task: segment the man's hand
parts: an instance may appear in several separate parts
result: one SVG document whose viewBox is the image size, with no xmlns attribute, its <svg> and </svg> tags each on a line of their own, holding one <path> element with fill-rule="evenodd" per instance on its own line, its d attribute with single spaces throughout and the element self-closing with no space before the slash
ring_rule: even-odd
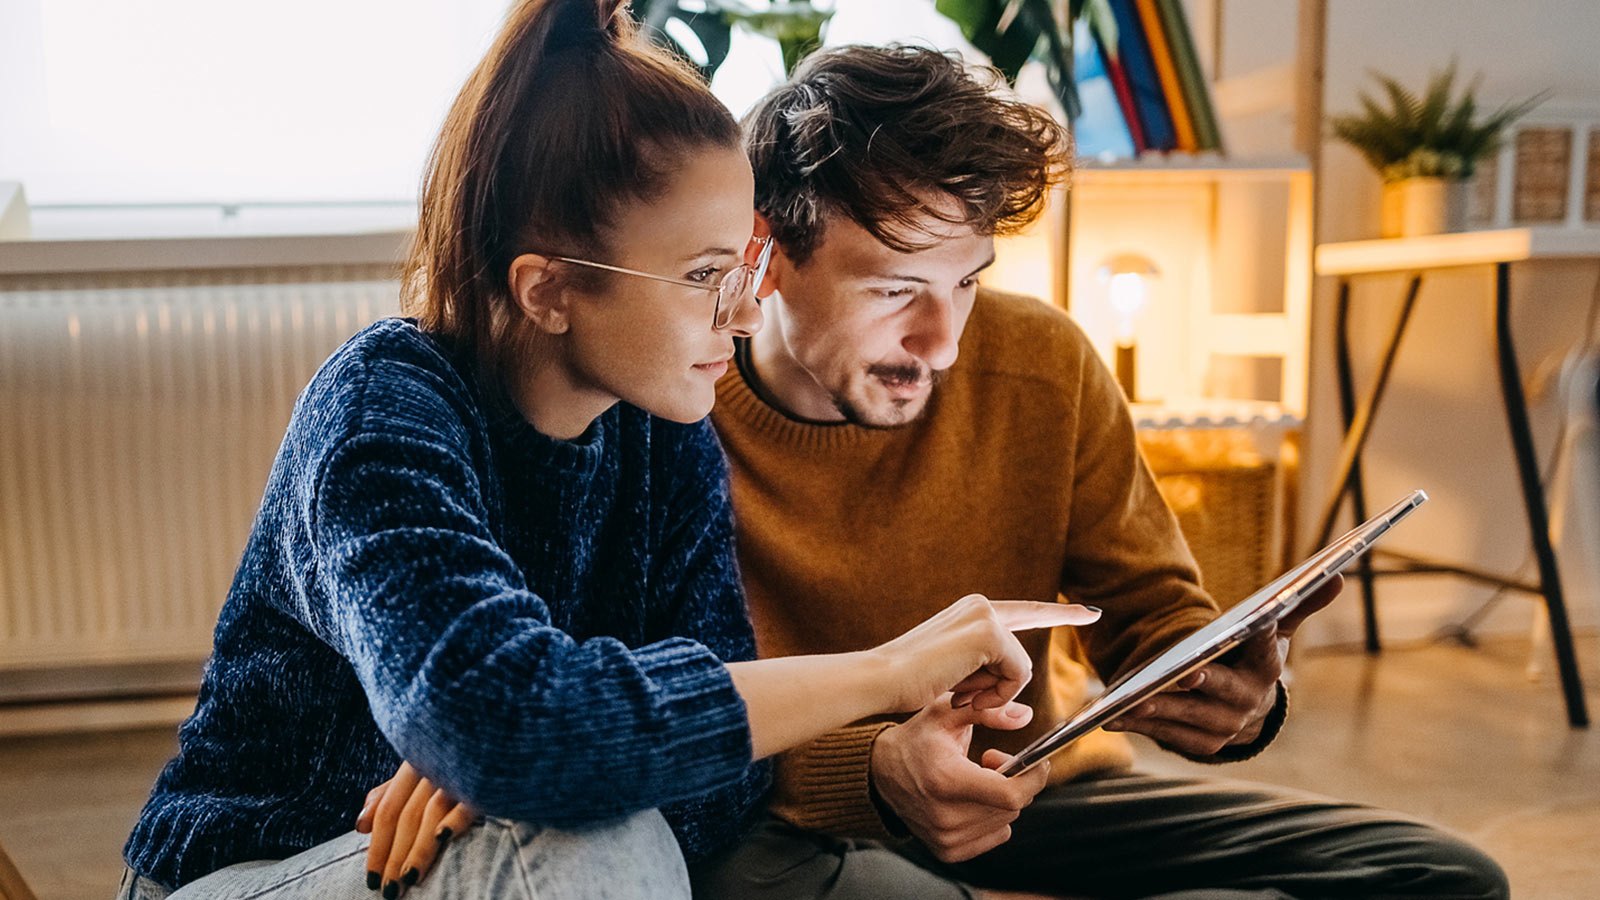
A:
<svg viewBox="0 0 1600 900">
<path fill-rule="evenodd" d="M 1009 731 L 1025 726 L 1032 719 L 1032 708 L 1014 701 L 996 709 L 953 708 L 947 693 L 902 725 L 885 729 L 873 743 L 870 780 L 881 798 L 938 859 L 950 863 L 968 860 L 1009 840 L 1012 822 L 1046 784 L 1048 762 L 1018 777 L 1008 778 L 993 771 L 1011 758 L 994 748 L 985 752 L 981 767 L 967 759 L 974 725 Z"/>
<path fill-rule="evenodd" d="M 1328 605 L 1342 591 L 1343 579 L 1339 575 L 1272 628 L 1253 638 L 1228 655 L 1203 667 L 1171 688 L 1106 726 L 1107 731 L 1125 731 L 1144 734 L 1167 748 L 1195 757 L 1211 756 L 1229 746 L 1249 744 L 1259 738 L 1264 721 L 1277 699 L 1276 683 L 1281 676 L 1291 636 L 1306 618 Z"/>
</svg>

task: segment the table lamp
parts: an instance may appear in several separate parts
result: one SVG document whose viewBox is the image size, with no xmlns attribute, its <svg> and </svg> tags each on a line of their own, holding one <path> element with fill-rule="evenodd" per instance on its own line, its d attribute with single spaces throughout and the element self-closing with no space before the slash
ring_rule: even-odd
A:
<svg viewBox="0 0 1600 900">
<path fill-rule="evenodd" d="M 1116 321 L 1115 344 L 1115 372 L 1117 379 L 1129 401 L 1137 401 L 1135 334 L 1137 318 L 1148 303 L 1149 280 L 1160 275 L 1159 269 L 1147 258 L 1138 254 L 1124 253 L 1109 257 L 1098 269 L 1098 278 L 1106 285 L 1107 297 Z"/>
</svg>

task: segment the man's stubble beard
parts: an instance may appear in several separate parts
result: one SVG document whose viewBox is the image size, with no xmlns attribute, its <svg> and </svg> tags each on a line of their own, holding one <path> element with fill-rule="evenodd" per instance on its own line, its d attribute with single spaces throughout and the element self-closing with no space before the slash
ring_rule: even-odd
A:
<svg viewBox="0 0 1600 900">
<path fill-rule="evenodd" d="M 887 378 L 905 382 L 928 381 L 929 391 L 921 397 L 921 407 L 913 414 L 893 422 L 885 422 L 871 419 L 842 392 L 836 392 L 831 395 L 832 403 L 846 422 L 861 427 L 876 430 L 892 430 L 913 424 L 924 418 L 932 405 L 932 394 L 946 377 L 948 370 L 930 371 L 920 366 L 894 366 L 881 365 L 869 367 L 868 376 L 874 378 Z M 915 398 L 891 401 L 898 409 L 902 409 L 908 404 L 915 402 Z"/>
</svg>

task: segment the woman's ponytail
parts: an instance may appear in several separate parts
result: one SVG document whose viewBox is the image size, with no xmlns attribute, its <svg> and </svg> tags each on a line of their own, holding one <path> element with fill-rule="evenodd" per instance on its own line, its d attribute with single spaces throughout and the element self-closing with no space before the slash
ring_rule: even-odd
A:
<svg viewBox="0 0 1600 900">
<path fill-rule="evenodd" d="M 474 356 L 481 376 L 497 384 L 515 368 L 528 330 L 505 285 L 510 262 L 520 253 L 605 256 L 609 226 L 622 204 L 655 197 L 688 151 L 708 145 L 738 146 L 738 125 L 691 67 L 642 38 L 624 0 L 524 0 L 515 5 L 489 51 L 469 77 L 447 114 L 423 178 L 418 227 L 403 273 L 402 294 L 405 309 L 426 329 Z"/>
</svg>

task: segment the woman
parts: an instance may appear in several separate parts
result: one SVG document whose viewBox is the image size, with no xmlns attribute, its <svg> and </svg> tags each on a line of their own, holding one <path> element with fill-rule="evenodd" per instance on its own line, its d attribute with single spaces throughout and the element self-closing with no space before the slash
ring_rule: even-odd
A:
<svg viewBox="0 0 1600 900">
<path fill-rule="evenodd" d="M 1006 703 L 1029 677 L 1027 657 L 1005 628 L 1090 620 L 1049 603 L 1010 609 L 969 597 L 894 642 L 864 653 L 756 662 L 734 561 L 725 464 L 705 417 L 736 337 L 760 327 L 754 294 L 766 254 L 751 237 L 753 184 L 732 117 L 684 67 L 640 41 L 615 0 L 529 0 L 519 6 L 451 109 L 431 161 L 405 287 L 414 320 L 386 319 L 360 332 L 325 363 L 299 399 L 217 630 L 199 701 L 126 846 L 123 897 L 338 897 L 360 888 L 368 839 L 346 830 L 366 791 L 408 759 L 435 784 L 493 817 L 463 837 L 425 889 L 440 896 L 668 896 L 687 892 L 682 854 L 700 855 L 736 835 L 767 784 L 763 758 L 870 713 L 915 710 L 954 686 L 987 707 Z"/>
</svg>

